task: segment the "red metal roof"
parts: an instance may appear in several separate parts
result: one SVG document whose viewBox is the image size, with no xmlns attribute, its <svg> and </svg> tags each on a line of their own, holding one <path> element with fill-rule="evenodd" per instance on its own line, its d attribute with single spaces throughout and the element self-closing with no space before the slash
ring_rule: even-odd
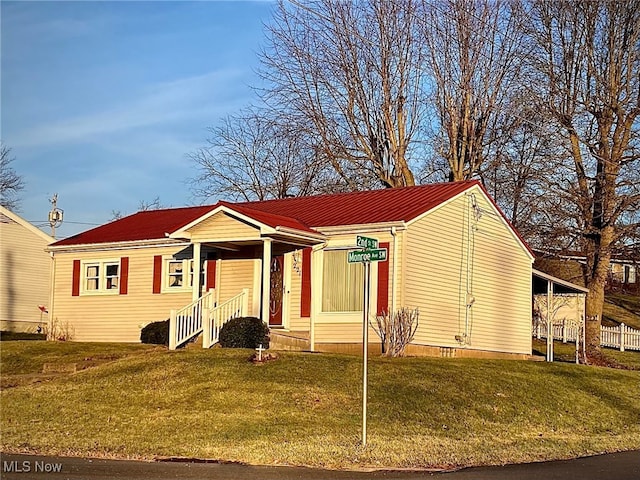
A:
<svg viewBox="0 0 640 480">
<path fill-rule="evenodd" d="M 54 243 L 52 246 L 57 246 L 89 244 L 162 239 L 166 237 L 165 233 L 170 233 L 201 217 L 212 210 L 215 206 L 200 206 L 198 207 L 191 207 L 144 211 L 125 217 Z"/>
<path fill-rule="evenodd" d="M 363 224 L 409 221 L 476 185 L 483 186 L 477 181 L 465 181 L 434 184 L 420 186 L 305 197 L 300 197 L 254 202 L 232 203 L 222 201 L 215 205 L 157 210 L 140 212 L 54 243 L 53 246 L 58 246 L 165 239 L 167 233 L 172 233 L 195 221 L 218 207 L 223 206 L 271 227 L 285 227 L 305 232 L 317 233 L 314 228 Z M 524 245 L 528 248 L 516 230 L 511 227 Z"/>
<path fill-rule="evenodd" d="M 443 183 L 401 188 L 363 191 L 329 195 L 298 197 L 257 202 L 250 202 L 233 204 L 240 207 L 245 207 L 273 214 L 294 218 L 312 228 L 403 221 L 409 221 L 473 186 L 480 183 L 476 181 Z"/>
</svg>

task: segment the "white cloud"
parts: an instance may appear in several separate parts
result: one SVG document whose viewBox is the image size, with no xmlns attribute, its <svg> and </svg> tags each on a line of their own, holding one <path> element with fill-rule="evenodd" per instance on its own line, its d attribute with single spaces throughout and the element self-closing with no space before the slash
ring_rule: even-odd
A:
<svg viewBox="0 0 640 480">
<path fill-rule="evenodd" d="M 221 115 L 230 108 L 229 96 L 223 99 L 219 92 L 227 93 L 236 88 L 245 72 L 238 69 L 226 69 L 149 86 L 149 94 L 126 103 L 123 101 L 118 107 L 61 120 L 55 123 L 37 125 L 29 129 L 14 133 L 9 140 L 13 146 L 38 147 L 95 140 L 115 132 L 122 132 L 137 128 L 167 124 L 185 120 L 191 120 L 195 117 L 207 117 L 211 121 L 217 119 L 216 112 Z"/>
</svg>

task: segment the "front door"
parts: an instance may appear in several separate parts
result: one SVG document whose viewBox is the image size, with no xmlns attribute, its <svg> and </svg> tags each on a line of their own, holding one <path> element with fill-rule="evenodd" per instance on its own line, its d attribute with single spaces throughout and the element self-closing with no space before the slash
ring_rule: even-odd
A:
<svg viewBox="0 0 640 480">
<path fill-rule="evenodd" d="M 274 255 L 272 258 L 270 272 L 270 292 L 269 315 L 269 326 L 282 326 L 283 320 L 283 295 L 284 259 L 284 255 Z"/>
</svg>

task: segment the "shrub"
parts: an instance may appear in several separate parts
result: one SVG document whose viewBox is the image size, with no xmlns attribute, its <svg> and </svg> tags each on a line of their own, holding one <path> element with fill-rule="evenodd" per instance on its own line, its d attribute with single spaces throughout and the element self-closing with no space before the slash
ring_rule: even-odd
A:
<svg viewBox="0 0 640 480">
<path fill-rule="evenodd" d="M 220 345 L 224 348 L 257 348 L 261 343 L 264 348 L 268 348 L 269 344 L 269 330 L 267 325 L 259 319 L 254 317 L 240 317 L 230 320 L 224 324 L 220 331 L 219 338 Z"/>
<path fill-rule="evenodd" d="M 169 346 L 169 320 L 150 323 L 144 327 L 141 331 L 140 339 L 143 344 L 152 344 Z"/>
<path fill-rule="evenodd" d="M 418 326 L 419 313 L 418 309 L 403 308 L 392 314 L 384 312 L 376 317 L 376 323 L 370 322 L 372 327 L 381 339 L 382 343 L 382 355 L 390 357 L 399 357 L 403 356 L 407 345 L 410 343 L 414 336 Z"/>
</svg>

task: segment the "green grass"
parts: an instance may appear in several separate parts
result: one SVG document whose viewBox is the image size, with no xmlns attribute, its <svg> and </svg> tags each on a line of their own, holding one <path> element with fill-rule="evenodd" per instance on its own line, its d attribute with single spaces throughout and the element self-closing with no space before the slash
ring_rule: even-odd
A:
<svg viewBox="0 0 640 480">
<path fill-rule="evenodd" d="M 42 375 L 44 363 L 59 365 L 75 364 L 77 370 L 81 370 L 133 355 L 138 355 L 164 348 L 138 344 L 124 344 L 59 342 L 35 341 L 3 341 L 0 345 L 0 353 L 1 357 L 0 368 L 1 375 L 0 388 L 6 388 L 51 378 Z"/>
<path fill-rule="evenodd" d="M 640 329 L 640 296 L 617 293 L 607 294 L 603 312 L 603 324 L 610 326 L 622 323 L 636 329 Z"/>
<path fill-rule="evenodd" d="M 175 352 L 138 346 L 143 352 L 39 384 L 24 385 L 2 391 L 1 451 L 150 459 L 156 456 L 199 457 L 270 465 L 287 464 L 344 468 L 363 467 L 446 467 L 534 461 L 640 448 L 640 399 L 637 394 L 640 372 L 541 362 L 423 358 L 385 359 L 377 357 L 370 359 L 368 446 L 359 446 L 361 422 L 361 358 L 327 354 L 281 353 L 278 360 L 259 366 L 249 363 L 249 350 L 189 349 Z M 97 345 L 64 343 L 8 342 L 2 346 L 3 372 L 6 359 L 12 359 L 11 371 L 19 370 L 17 357 L 33 364 L 32 358 L 81 358 L 83 349 L 95 355 Z"/>
<path fill-rule="evenodd" d="M 603 353 L 617 362 L 632 369 L 640 370 L 640 352 L 636 351 L 627 351 L 621 352 L 618 350 L 610 348 L 602 348 Z M 568 343 L 564 344 L 560 341 L 554 341 L 554 361 L 558 362 L 575 363 L 575 343 Z M 533 353 L 541 356 L 546 356 L 546 341 L 533 339 Z"/>
</svg>

